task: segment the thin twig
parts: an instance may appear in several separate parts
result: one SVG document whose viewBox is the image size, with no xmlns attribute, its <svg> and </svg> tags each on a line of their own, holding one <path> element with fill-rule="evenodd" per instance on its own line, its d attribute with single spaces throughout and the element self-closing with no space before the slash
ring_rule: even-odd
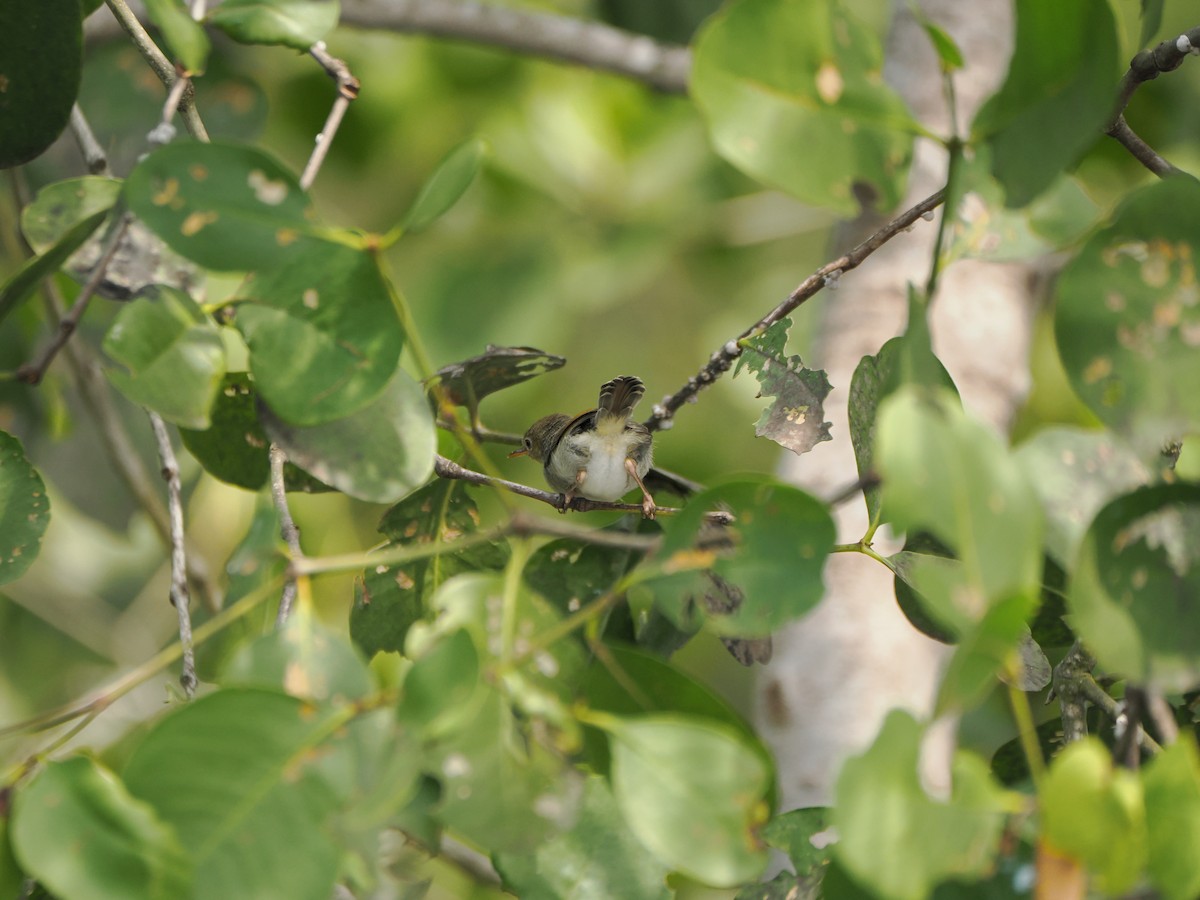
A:
<svg viewBox="0 0 1200 900">
<path fill-rule="evenodd" d="M 1155 79 L 1161 74 L 1178 68 L 1188 55 L 1196 55 L 1200 46 L 1200 25 L 1173 38 L 1162 41 L 1153 48 L 1141 51 L 1134 56 L 1122 80 L 1113 117 L 1113 121 L 1123 113 L 1135 92 L 1142 84 Z"/>
<path fill-rule="evenodd" d="M 106 154 L 96 137 L 78 103 L 74 103 L 70 117 L 70 127 L 82 154 L 89 173 L 93 175 L 109 175 L 108 162 Z"/>
<path fill-rule="evenodd" d="M 465 40 L 614 73 L 638 81 L 665 92 L 684 93 L 687 89 L 692 54 L 684 47 L 656 43 L 653 39 L 599 23 L 525 9 L 461 0 L 348 0 L 342 5 L 341 24 L 377 30 L 383 29 Z"/>
<path fill-rule="evenodd" d="M 675 393 L 654 406 L 653 413 L 644 423 L 652 432 L 668 427 L 676 412 L 688 401 L 730 369 L 742 352 L 741 341 L 765 330 L 846 273 L 855 268 L 894 237 L 934 211 L 944 201 L 944 190 L 939 190 L 893 219 L 849 252 L 823 265 L 801 283 L 789 296 L 766 315 L 713 353 L 708 362 Z"/>
<path fill-rule="evenodd" d="M 1137 687 L 1127 684 L 1114 729 L 1115 739 L 1112 753 L 1115 763 L 1119 766 L 1133 770 L 1138 769 L 1140 765 L 1139 738 L 1143 732 L 1142 723 L 1142 715 L 1144 711 L 1144 693 Z"/>
<path fill-rule="evenodd" d="M 183 663 L 180 682 L 186 696 L 190 699 L 194 696 L 197 681 L 189 605 L 190 599 L 187 581 L 185 538 L 181 484 L 178 464 L 165 423 L 155 411 L 147 410 L 156 440 L 164 478 L 167 484 L 168 501 L 171 529 L 171 578 L 170 599 L 177 612 Z"/>
<path fill-rule="evenodd" d="M 360 83 L 343 60 L 334 57 L 327 52 L 325 43 L 321 41 L 312 45 L 308 51 L 334 80 L 337 86 L 337 95 L 321 131 L 317 136 L 313 151 L 300 178 L 300 185 L 305 191 L 311 187 L 326 156 L 343 117 L 351 102 L 358 97 Z"/>
<path fill-rule="evenodd" d="M 490 860 L 487 856 L 447 835 L 442 835 L 438 854 L 452 864 L 479 884 L 500 886 L 501 880 Z"/>
<path fill-rule="evenodd" d="M 1149 690 L 1147 694 L 1147 706 L 1150 717 L 1164 745 L 1171 745 L 1178 739 L 1179 727 L 1171 707 L 1162 694 L 1156 690 Z"/>
<path fill-rule="evenodd" d="M 463 480 L 473 484 L 502 488 L 510 492 L 546 503 L 561 511 L 570 510 L 580 512 L 600 510 L 643 511 L 642 505 L 638 504 L 590 500 L 582 497 L 573 497 L 569 505 L 563 506 L 564 494 L 545 491 L 468 469 L 440 455 L 436 455 L 434 471 L 437 476 L 446 479 Z M 673 507 L 655 507 L 656 514 L 676 515 L 681 510 Z"/>
<path fill-rule="evenodd" d="M 36 361 L 21 366 L 17 372 L 17 379 L 29 385 L 36 385 L 40 383 L 49 365 L 74 333 L 78 324 L 105 275 L 107 267 L 113 258 L 132 219 L 131 213 L 124 213 L 113 225 L 108 235 L 101 255 L 72 308 L 60 319 L 57 331 Z"/>
<path fill-rule="evenodd" d="M 279 517 L 281 535 L 287 546 L 293 560 L 304 559 L 299 538 L 299 530 L 292 517 L 286 495 L 284 472 L 284 465 L 287 459 L 286 454 L 277 444 L 272 443 L 269 450 L 271 494 Z M 285 624 L 297 594 L 297 582 L 295 573 L 289 571 L 286 575 L 276 619 L 276 627 L 280 628 Z"/>
<path fill-rule="evenodd" d="M 1146 142 L 1132 130 L 1122 114 L 1105 132 L 1124 146 L 1134 158 L 1159 178 L 1163 178 L 1186 174 L 1161 156 Z"/>
<path fill-rule="evenodd" d="M 1135 55 L 1121 81 L 1113 113 L 1105 132 L 1124 146 L 1135 159 L 1160 178 L 1185 174 L 1162 157 L 1131 129 L 1125 119 L 1124 113 L 1134 94 L 1141 85 L 1179 67 L 1187 56 L 1200 54 L 1200 25 L 1171 39 L 1164 40 L 1154 47 L 1140 52 Z"/>
<path fill-rule="evenodd" d="M 164 85 L 170 88 L 181 78 L 174 67 L 141 24 L 125 0 L 104 0 L 109 9 Z M 198 140 L 207 142 L 210 138 L 195 106 L 193 90 L 185 90 L 178 104 L 178 110 L 189 133 Z"/>
</svg>

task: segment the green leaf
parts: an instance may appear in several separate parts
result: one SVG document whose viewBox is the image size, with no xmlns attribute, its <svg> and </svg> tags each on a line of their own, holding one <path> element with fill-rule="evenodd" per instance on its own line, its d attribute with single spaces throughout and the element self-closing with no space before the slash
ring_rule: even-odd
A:
<svg viewBox="0 0 1200 900">
<path fill-rule="evenodd" d="M 708 568 L 743 592 L 741 607 L 733 611 L 710 610 L 705 624 L 719 633 L 736 636 L 761 636 L 815 607 L 824 592 L 821 572 L 835 539 L 835 528 L 826 506 L 806 493 L 766 478 L 746 479 L 706 490 L 691 499 L 680 514 L 667 521 L 662 546 L 655 559 L 647 564 L 658 607 L 675 622 L 687 624 L 694 615 L 692 597 L 708 590 L 703 571 Z M 729 509 L 736 519 L 729 527 L 706 526 L 705 514 L 714 509 Z M 697 538 L 705 545 L 697 550 Z"/>
<path fill-rule="evenodd" d="M 56 243 L 51 246 L 41 255 L 30 259 L 13 274 L 0 288 L 0 323 L 15 308 L 29 296 L 42 280 L 59 270 L 79 247 L 83 245 L 103 222 L 109 213 L 105 208 L 92 213 L 67 230 Z"/>
<path fill-rule="evenodd" d="M 0 105 L 0 168 L 9 168 L 32 160 L 48 148 L 65 128 L 79 90 L 82 62 L 82 12 L 79 0 L 44 0 L 34 3 L 5 3 L 0 6 L 0 58 L 3 70 L 3 101 Z"/>
<path fill-rule="evenodd" d="M 830 830 L 831 810 L 825 807 L 813 807 L 792 810 L 776 816 L 768 823 L 763 832 L 763 837 L 769 845 L 786 853 L 796 875 L 802 877 L 814 875 L 828 864 L 832 852 L 830 847 L 836 840 L 836 832 Z"/>
<path fill-rule="evenodd" d="M 250 364 L 257 390 L 276 417 L 295 425 L 316 425 L 343 418 L 358 411 L 381 396 L 396 371 L 405 335 L 392 301 L 392 291 L 372 254 L 336 243 L 307 239 L 292 244 L 274 268 L 257 272 L 241 287 L 235 322 L 250 348 Z"/>
<path fill-rule="evenodd" d="M 897 601 L 909 622 L 924 634 L 943 643 L 955 643 L 978 622 L 981 610 L 965 608 L 958 597 L 966 576 L 961 562 L 949 555 L 941 545 L 924 532 L 908 534 L 904 549 L 887 558 L 887 562 L 895 577 Z"/>
<path fill-rule="evenodd" d="M 319 755 L 315 753 L 347 719 L 346 713 L 327 709 L 276 692 L 236 687 L 205 696 L 161 720 L 136 747 L 124 773 L 130 793 L 154 807 L 159 816 L 171 824 L 196 864 L 196 900 L 217 900 L 237 896 L 284 896 L 298 900 L 328 900 L 338 871 L 339 853 L 323 826 L 334 804 L 328 785 L 310 775 Z"/>
<path fill-rule="evenodd" d="M 837 781 L 833 819 L 839 838 L 834 848 L 835 858 L 853 878 L 878 895 L 899 900 L 919 900 L 928 896 L 939 882 L 954 876 L 977 881 L 992 868 L 1011 802 L 978 757 L 961 751 L 954 755 L 952 795 L 947 803 L 931 799 L 921 786 L 917 768 L 923 729 L 907 711 L 891 711 L 873 745 L 862 755 L 845 761 Z"/>
<path fill-rule="evenodd" d="M 974 141 L 987 140 L 991 146 L 993 172 L 1004 188 L 1009 207 L 1024 206 L 1045 189 L 1065 169 L 1075 163 L 1099 135 L 1111 112 L 1119 73 L 1116 26 L 1109 5 L 1088 0 L 1064 0 L 1049 5 L 1038 0 L 1017 0 L 1015 47 L 1004 86 L 979 110 L 972 127 Z"/>
<path fill-rule="evenodd" d="M 558 728 L 575 725 L 566 707 L 584 659 L 575 639 L 559 640 L 528 654 L 524 660 L 499 667 L 560 620 L 542 600 L 521 587 L 508 595 L 503 577 L 472 573 L 446 581 L 431 599 L 435 621 L 412 626 L 405 647 L 422 671 L 412 686 L 414 699 L 402 698 L 400 712 L 406 723 L 428 726 L 419 732 L 426 741 L 426 771 L 437 777 L 443 786 L 439 820 L 487 850 L 528 853 L 571 822 L 578 800 L 577 786 L 557 746 Z M 497 675 L 470 679 L 471 657 L 460 635 L 468 636 L 475 649 L 481 674 L 489 669 Z M 456 704 L 447 708 L 445 697 L 438 695 L 438 682 Z M 508 623 L 503 634 L 497 631 L 496 615 L 502 615 Z M 448 650 L 436 649 L 449 640 Z"/>
<path fill-rule="evenodd" d="M 397 370 L 389 384 L 377 398 L 349 416 L 322 424 L 305 427 L 288 424 L 264 408 L 259 413 L 267 434 L 286 451 L 291 461 L 323 482 L 355 498 L 378 503 L 395 502 L 424 483 L 432 472 L 436 438 L 431 414 L 420 386 L 402 370 Z"/>
<path fill-rule="evenodd" d="M 566 359 L 531 347 L 500 347 L 488 345 L 484 354 L 441 367 L 428 382 L 429 388 L 440 387 L 442 396 L 448 402 L 476 411 L 480 401 L 487 395 L 519 384 L 529 379 L 561 367 L 566 364 Z"/>
<path fill-rule="evenodd" d="M 322 39 L 337 26 L 340 13 L 339 0 L 225 0 L 209 13 L 206 21 L 222 30 L 236 41 L 249 44 L 277 44 L 303 51 Z"/>
<path fill-rule="evenodd" d="M 580 689 L 590 709 L 626 716 L 648 713 L 679 714 L 709 720 L 738 732 L 744 741 L 758 749 L 764 765 L 772 766 L 772 757 L 750 724 L 728 702 L 705 685 L 669 662 L 640 649 L 613 644 L 608 646 L 610 661 L 604 665 L 594 661 L 587 671 Z M 608 770 L 608 747 L 589 740 L 588 748 L 593 767 L 601 771 Z"/>
<path fill-rule="evenodd" d="M 874 461 L 883 480 L 882 499 L 884 518 L 901 530 L 926 530 L 951 549 L 963 565 L 969 594 L 956 600 L 977 617 L 991 601 L 1016 593 L 1037 593 L 1040 584 L 1042 520 L 1040 506 L 1022 471 L 991 430 L 963 414 L 956 397 L 947 391 L 905 387 L 888 398 L 879 410 Z"/>
<path fill-rule="evenodd" d="M 1140 46 L 1145 47 L 1158 31 L 1161 25 L 1164 0 L 1140 0 L 1142 23 L 1139 42 Z"/>
<path fill-rule="evenodd" d="M 202 26 L 192 18 L 183 0 L 146 0 L 146 12 L 162 34 L 172 57 L 182 66 L 188 76 L 202 75 L 211 49 L 211 44 Z"/>
<path fill-rule="evenodd" d="M 1143 773 L 1143 779 L 1148 845 L 1148 872 L 1151 882 L 1170 900 L 1191 900 L 1200 894 L 1200 869 L 1195 863 L 1200 856 L 1200 756 L 1193 736 L 1185 734 L 1150 761 Z"/>
<path fill-rule="evenodd" d="M 1195 538 L 1200 517 L 1200 485 L 1179 483 L 1144 488 L 1111 501 L 1096 515 L 1081 545 L 1067 599 L 1073 627 L 1106 671 L 1153 685 L 1162 690 L 1190 689 L 1200 682 L 1200 565 Z"/>
<path fill-rule="evenodd" d="M 400 721 L 416 728 L 424 738 L 434 739 L 459 731 L 474 719 L 486 699 L 486 692 L 480 689 L 480 658 L 470 634 L 466 629 L 459 629 L 435 643 L 416 659 L 404 679 L 397 713 Z"/>
<path fill-rule="evenodd" d="M 156 411 L 167 420 L 195 429 L 207 428 L 210 423 L 209 413 L 225 373 L 225 350 L 218 328 L 187 294 L 160 285 L 152 296 L 135 300 L 122 308 L 104 340 L 104 352 L 125 369 L 107 369 L 108 378 L 132 401 Z"/>
<path fill-rule="evenodd" d="M 494 688 L 478 681 L 481 700 L 472 718 L 448 740 L 438 742 L 426 751 L 427 770 L 438 777 L 442 785 L 442 801 L 436 812 L 440 821 L 473 843 L 492 852 L 530 854 L 573 820 L 579 799 L 578 785 L 574 773 L 564 768 L 564 761 L 522 717 L 518 720 L 506 699 Z"/>
<path fill-rule="evenodd" d="M 192 877 L 191 865 L 172 828 L 158 817 L 150 806 L 136 799 L 113 774 L 87 758 L 76 756 L 65 761 L 50 761 L 28 784 L 20 786 L 13 799 L 11 834 L 14 853 L 27 874 L 56 895 L 73 900 L 128 900 L 146 898 L 169 900 L 188 895 Z"/>
<path fill-rule="evenodd" d="M 882 55 L 878 39 L 834 0 L 742 0 L 728 4 L 707 22 L 696 40 L 690 88 L 706 119 L 714 146 L 724 158 L 754 177 L 792 193 L 801 200 L 849 216 L 859 212 L 855 185 L 866 184 L 876 206 L 887 210 L 899 203 L 911 155 L 912 133 L 919 130 L 900 98 L 881 80 Z"/>
<path fill-rule="evenodd" d="M 925 307 L 918 294 L 909 287 L 909 324 L 905 334 L 887 341 L 876 356 L 864 356 L 856 368 L 849 387 L 849 428 L 860 477 L 874 474 L 874 462 L 877 418 L 880 402 L 904 383 L 944 387 L 953 391 L 955 386 L 947 371 L 932 351 L 930 335 L 925 315 Z M 871 522 L 879 520 L 880 487 L 871 487 L 863 492 Z"/>
<path fill-rule="evenodd" d="M 948 224 L 949 244 L 944 252 L 943 265 L 961 257 L 996 261 L 1025 260 L 1073 245 L 1082 239 L 1100 217 L 1100 209 L 1084 190 L 1077 178 L 1065 175 L 1057 176 L 1029 205 L 1014 209 L 1005 206 L 1004 189 L 991 173 L 991 151 L 987 145 L 979 145 L 971 157 L 963 159 L 956 169 L 957 204 L 956 213 Z"/>
<path fill-rule="evenodd" d="M 34 200 L 21 210 L 21 230 L 36 254 L 46 254 L 77 225 L 97 213 L 110 211 L 118 200 L 122 185 L 119 179 L 96 176 L 86 176 L 52 183 L 39 190 Z"/>
<path fill-rule="evenodd" d="M 625 825 L 606 780 L 593 775 L 586 779 L 578 818 L 571 827 L 537 847 L 533 854 L 498 853 L 493 860 L 503 880 L 505 890 L 527 900 L 666 900 L 673 895 L 666 887 L 667 868 L 653 858 Z"/>
<path fill-rule="evenodd" d="M 22 871 L 13 854 L 10 838 L 11 812 L 10 815 L 0 819 L 0 896 L 11 897 L 20 897 L 26 878 L 26 874 Z"/>
<path fill-rule="evenodd" d="M 1156 454 L 1164 441 L 1200 430 L 1200 368 L 1194 364 L 1200 340 L 1200 305 L 1196 301 L 1196 259 L 1200 257 L 1200 185 L 1187 178 L 1149 185 L 1132 193 L 1117 211 L 1111 224 L 1094 236 L 1064 270 L 1057 281 L 1055 329 L 1059 352 L 1072 386 L 1090 409 L 1106 424 L 1132 444 L 1145 459 Z"/>
<path fill-rule="evenodd" d="M 1069 744 L 1055 759 L 1039 788 L 1039 806 L 1042 824 L 1042 840 L 1056 851 L 1084 864 L 1096 875 L 1096 887 L 1109 894 L 1120 894 L 1134 885 L 1146 862 L 1147 848 L 1147 824 L 1141 784 L 1135 772 L 1115 767 L 1108 749 L 1093 737 Z"/>
<path fill-rule="evenodd" d="M 210 411 L 210 427 L 204 430 L 179 429 L 184 445 L 209 474 L 232 485 L 255 491 L 266 485 L 269 477 L 269 440 L 259 419 L 253 383 L 245 372 L 226 373 Z M 287 461 L 284 468 L 284 480 L 287 491 L 321 492 L 331 489 Z"/>
<path fill-rule="evenodd" d="M 355 601 L 350 613 L 350 635 L 368 657 L 380 651 L 404 651 L 408 629 L 426 614 L 429 599 L 437 587 L 455 575 L 470 572 L 502 569 L 508 558 L 507 543 L 499 541 L 432 556 L 401 565 L 372 567 L 364 572 L 362 581 L 356 585 Z M 446 479 L 436 479 L 387 510 L 378 528 L 396 546 L 427 544 L 436 541 L 448 543 L 478 530 L 479 516 L 476 505 L 463 483 Z"/>
<path fill-rule="evenodd" d="M 829 433 L 830 423 L 824 421 L 823 403 L 831 388 L 825 371 L 804 368 L 800 356 L 786 356 L 785 347 L 792 320 L 785 318 L 770 326 L 763 334 L 739 342 L 743 350 L 734 370 L 735 377 L 744 366 L 756 376 L 760 385 L 759 396 L 774 396 L 775 400 L 762 414 L 755 427 L 756 436 L 769 438 L 797 454 L 808 453 L 817 443 L 833 439 Z"/>
<path fill-rule="evenodd" d="M 531 556 L 522 573 L 524 580 L 564 615 L 577 611 L 606 593 L 629 568 L 635 554 L 627 549 L 602 546 L 571 539 L 554 540 L 541 547 Z"/>
<path fill-rule="evenodd" d="M 279 516 L 269 492 L 261 492 L 255 499 L 254 511 L 247 531 L 233 551 L 225 567 L 228 584 L 225 599 L 226 607 L 257 590 L 270 590 L 273 595 L 280 596 L 287 562 L 281 550 Z M 197 672 L 201 681 L 219 683 L 230 659 L 245 646 L 273 629 L 277 608 L 276 603 L 261 603 L 254 610 L 238 619 L 196 648 Z"/>
<path fill-rule="evenodd" d="M 265 269 L 282 262 L 299 237 L 316 231 L 309 218 L 309 200 L 293 174 L 273 158 L 255 148 L 229 144 L 184 141 L 163 146 L 141 160 L 126 179 L 124 195 L 131 210 L 175 251 L 214 271 L 247 271 Z"/>
<path fill-rule="evenodd" d="M 678 715 L 659 715 L 623 718 L 605 716 L 601 725 L 610 735 L 613 793 L 629 828 L 661 862 L 695 879 L 717 887 L 729 887 L 759 877 L 768 859 L 758 834 L 768 815 L 766 798 L 774 774 L 756 749 L 734 730 L 712 722 Z"/>
<path fill-rule="evenodd" d="M 421 187 L 419 193 L 403 219 L 401 228 L 406 232 L 415 233 L 423 230 L 452 207 L 466 191 L 476 176 L 488 151 L 487 143 L 477 138 L 471 138 L 459 145 L 448 153 Z"/>
<path fill-rule="evenodd" d="M 962 53 L 957 44 L 949 34 L 934 22 L 920 13 L 919 8 L 914 6 L 912 9 L 920 25 L 927 35 L 940 63 L 943 72 L 953 72 L 963 68 L 964 60 Z"/>
<path fill-rule="evenodd" d="M 994 686 L 996 677 L 1024 691 L 1035 691 L 1044 688 L 1050 682 L 1051 668 L 1044 654 L 1032 638 L 1027 623 L 1037 609 L 1038 593 L 1032 592 L 1007 596 L 992 604 L 980 620 L 960 641 L 947 667 L 939 689 L 937 709 L 941 712 L 970 709 L 982 702 Z"/>
<path fill-rule="evenodd" d="M 373 685 L 365 663 L 344 635 L 325 626 L 314 616 L 311 603 L 298 603 L 283 627 L 263 636 L 240 650 L 224 668 L 222 685 L 233 686 L 275 688 L 298 698 L 319 701 L 335 700 L 341 702 L 362 698 L 370 692 Z"/>
<path fill-rule="evenodd" d="M 0 430 L 0 584 L 15 580 L 23 574 L 37 557 L 42 539 L 50 520 L 50 506 L 45 485 L 41 477 L 25 456 L 20 440 Z"/>
<path fill-rule="evenodd" d="M 1149 473 L 1133 453 L 1109 433 L 1062 427 L 1049 427 L 1039 431 L 1016 450 L 1016 458 L 1039 496 L 1047 522 L 1046 551 L 1064 568 L 1072 568 L 1078 547 L 1093 516 L 1107 501 L 1149 481 Z"/>
</svg>

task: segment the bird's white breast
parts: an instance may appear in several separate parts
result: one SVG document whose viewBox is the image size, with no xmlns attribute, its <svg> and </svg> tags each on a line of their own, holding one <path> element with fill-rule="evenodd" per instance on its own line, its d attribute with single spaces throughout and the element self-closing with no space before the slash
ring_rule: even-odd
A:
<svg viewBox="0 0 1200 900">
<path fill-rule="evenodd" d="M 582 496 L 593 500 L 618 501 L 636 485 L 624 466 L 629 450 L 629 438 L 623 431 L 616 434 L 602 434 L 597 431 L 588 431 L 567 437 L 570 458 L 579 459 L 586 471 L 586 475 L 577 492 Z"/>
</svg>

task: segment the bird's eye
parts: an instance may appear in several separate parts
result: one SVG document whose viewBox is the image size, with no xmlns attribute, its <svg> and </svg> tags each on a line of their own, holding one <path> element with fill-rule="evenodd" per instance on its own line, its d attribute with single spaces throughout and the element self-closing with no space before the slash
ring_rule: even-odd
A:
<svg viewBox="0 0 1200 900">
<path fill-rule="evenodd" d="M 523 442 L 524 447 L 526 451 L 532 450 L 532 440 L 528 437 L 524 437 Z"/>
</svg>

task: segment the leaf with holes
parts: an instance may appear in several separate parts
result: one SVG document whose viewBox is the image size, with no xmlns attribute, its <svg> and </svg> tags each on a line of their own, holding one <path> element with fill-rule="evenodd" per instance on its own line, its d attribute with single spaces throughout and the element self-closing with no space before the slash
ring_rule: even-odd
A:
<svg viewBox="0 0 1200 900">
<path fill-rule="evenodd" d="M 1058 277 L 1055 330 L 1060 356 L 1073 388 L 1100 419 L 1135 447 L 1144 460 L 1156 456 L 1165 441 L 1200 430 L 1200 367 L 1195 364 L 1200 341 L 1200 306 L 1195 262 L 1200 258 L 1200 185 L 1190 179 L 1172 179 L 1135 190 L 1118 209 L 1110 225 L 1092 237 Z"/>
<path fill-rule="evenodd" d="M 763 413 L 755 427 L 756 436 L 769 438 L 797 454 L 808 452 L 818 443 L 832 439 L 829 431 L 830 423 L 824 421 L 823 403 L 831 388 L 825 371 L 805 369 L 799 356 L 786 356 L 785 349 L 790 320 L 786 318 L 775 323 L 762 334 L 741 341 L 742 351 L 734 371 L 735 377 L 744 366 L 756 375 L 760 385 L 759 396 L 772 396 L 777 398 Z"/>
<path fill-rule="evenodd" d="M 125 181 L 124 196 L 132 211 L 176 252 L 214 271 L 249 271 L 268 268 L 281 262 L 287 250 L 303 235 L 319 231 L 311 222 L 309 199 L 290 170 L 258 149 L 231 144 L 190 142 L 184 141 L 159 148 L 140 161 Z"/>
<path fill-rule="evenodd" d="M 482 399 L 492 393 L 514 386 L 532 378 L 565 365 L 567 359 L 530 347 L 501 347 L 489 345 L 483 354 L 441 367 L 428 382 L 430 388 L 439 387 L 448 402 L 474 410 Z"/>
<path fill-rule="evenodd" d="M 1073 626 L 1104 669 L 1166 691 L 1187 690 L 1200 684 L 1200 558 L 1195 537 L 1200 531 L 1200 485 L 1179 483 L 1150 486 L 1112 500 L 1096 515 L 1081 544 L 1067 598 Z"/>
</svg>

